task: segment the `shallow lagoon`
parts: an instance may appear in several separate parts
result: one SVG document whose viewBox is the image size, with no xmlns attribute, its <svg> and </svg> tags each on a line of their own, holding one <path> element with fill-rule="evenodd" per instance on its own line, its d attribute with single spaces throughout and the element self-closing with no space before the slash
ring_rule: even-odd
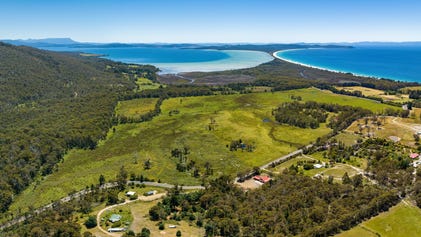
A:
<svg viewBox="0 0 421 237">
<path fill-rule="evenodd" d="M 162 73 L 174 73 L 198 71 L 206 72 L 237 69 L 254 67 L 260 64 L 273 60 L 272 56 L 266 53 L 257 51 L 229 50 L 222 50 L 186 49 L 167 47 L 126 47 L 104 48 L 86 47 L 82 48 L 74 47 L 46 47 L 42 49 L 57 51 L 65 51 L 80 52 L 104 55 L 105 58 L 115 61 L 120 61 L 126 63 L 145 64 L 149 64 L 159 67 Z"/>
</svg>

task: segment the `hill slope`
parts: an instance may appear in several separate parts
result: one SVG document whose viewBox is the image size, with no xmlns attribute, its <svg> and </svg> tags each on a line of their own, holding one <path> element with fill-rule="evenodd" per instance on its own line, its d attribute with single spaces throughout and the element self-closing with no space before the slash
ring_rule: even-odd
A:
<svg viewBox="0 0 421 237">
<path fill-rule="evenodd" d="M 91 148 L 95 146 L 97 141 L 105 135 L 111 123 L 111 118 L 118 96 L 131 91 L 135 86 L 134 82 L 110 70 L 114 68 L 124 66 L 105 60 L 88 57 L 84 58 L 78 55 L 56 53 L 25 47 L 18 47 L 0 43 L 0 171 L 3 177 L 0 183 L 0 212 L 4 212 L 11 203 L 13 195 L 20 192 L 37 177 L 51 173 L 68 148 L 74 147 Z"/>
</svg>

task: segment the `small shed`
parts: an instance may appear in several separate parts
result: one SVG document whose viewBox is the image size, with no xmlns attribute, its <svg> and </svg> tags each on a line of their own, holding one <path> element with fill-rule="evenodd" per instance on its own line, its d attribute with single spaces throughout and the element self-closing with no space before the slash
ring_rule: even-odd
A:
<svg viewBox="0 0 421 237">
<path fill-rule="evenodd" d="M 112 214 L 110 218 L 109 219 L 110 222 L 114 223 L 120 221 L 122 217 L 120 216 L 122 215 L 116 214 Z"/>
</svg>

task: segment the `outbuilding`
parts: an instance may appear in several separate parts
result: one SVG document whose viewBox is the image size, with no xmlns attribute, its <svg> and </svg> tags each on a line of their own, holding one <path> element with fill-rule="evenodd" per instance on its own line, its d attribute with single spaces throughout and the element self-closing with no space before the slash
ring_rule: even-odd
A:
<svg viewBox="0 0 421 237">
<path fill-rule="evenodd" d="M 108 231 L 108 232 L 112 233 L 110 232 L 122 232 L 126 231 L 126 228 L 109 228 Z"/>
</svg>

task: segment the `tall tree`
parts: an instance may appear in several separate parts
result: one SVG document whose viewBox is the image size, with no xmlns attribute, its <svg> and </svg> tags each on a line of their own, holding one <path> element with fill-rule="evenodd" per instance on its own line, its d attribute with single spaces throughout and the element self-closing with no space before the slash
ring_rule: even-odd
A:
<svg viewBox="0 0 421 237">
<path fill-rule="evenodd" d="M 126 186 L 127 183 L 128 173 L 124 166 L 121 166 L 120 170 L 117 176 L 117 183 L 118 187 L 120 190 L 124 190 Z"/>
</svg>

